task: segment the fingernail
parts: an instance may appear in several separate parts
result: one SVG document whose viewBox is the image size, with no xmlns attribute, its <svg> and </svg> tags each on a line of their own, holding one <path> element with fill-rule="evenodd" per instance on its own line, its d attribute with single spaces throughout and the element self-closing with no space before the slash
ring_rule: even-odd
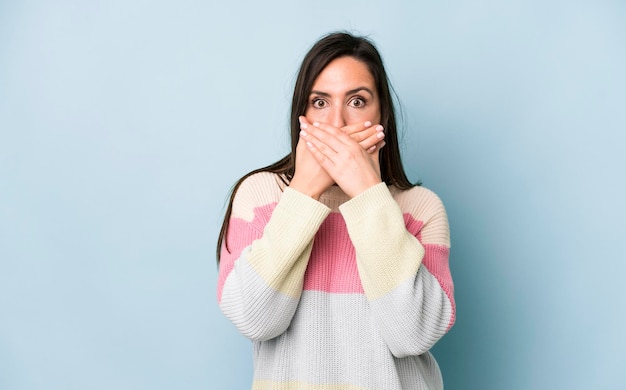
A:
<svg viewBox="0 0 626 390">
<path fill-rule="evenodd" d="M 306 145 L 310 148 L 314 147 L 313 146 L 311 142 L 306 142 Z"/>
<path fill-rule="evenodd" d="M 316 121 L 316 122 L 313 123 L 313 126 L 318 127 L 319 127 L 320 123 Z"/>
<path fill-rule="evenodd" d="M 309 127 L 308 126 L 306 123 L 301 123 L 301 129 L 305 129 Z"/>
<path fill-rule="evenodd" d="M 383 131 L 384 129 L 385 128 L 381 125 L 378 125 L 376 128 L 377 131 Z"/>
<path fill-rule="evenodd" d="M 365 127 L 369 127 L 373 124 L 369 121 L 366 121 L 364 124 Z"/>
<path fill-rule="evenodd" d="M 302 137 L 305 137 L 309 134 L 307 133 L 306 133 L 303 129 L 302 131 L 301 129 L 300 134 Z"/>
<path fill-rule="evenodd" d="M 384 132 L 381 131 L 376 134 L 377 138 L 383 138 L 385 136 Z"/>
<path fill-rule="evenodd" d="M 366 151 L 369 153 L 370 153 L 374 151 L 375 151 L 376 147 L 375 145 L 373 146 Z"/>
</svg>

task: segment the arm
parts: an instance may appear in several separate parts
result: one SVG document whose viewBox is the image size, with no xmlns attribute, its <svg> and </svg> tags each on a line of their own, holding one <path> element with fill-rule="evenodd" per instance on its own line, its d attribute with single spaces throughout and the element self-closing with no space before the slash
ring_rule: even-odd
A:
<svg viewBox="0 0 626 390">
<path fill-rule="evenodd" d="M 449 329 L 454 324 L 455 312 L 452 282 L 448 266 L 449 244 L 449 231 L 446 213 L 439 199 L 428 190 L 417 188 L 422 194 L 414 213 L 420 215 L 403 214 L 398 204 L 391 195 L 385 184 L 380 183 L 340 207 L 348 228 L 348 232 L 356 250 L 358 271 L 375 319 L 383 337 L 394 356 L 399 357 L 422 354 L 430 349 Z M 412 231 L 407 230 L 408 225 Z"/>
<path fill-rule="evenodd" d="M 292 189 L 287 187 L 277 203 L 269 204 L 257 200 L 262 189 L 244 182 L 238 191 L 233 202 L 233 214 L 227 236 L 228 248 L 223 247 L 219 273 L 218 298 L 220 308 L 224 313 L 245 336 L 254 340 L 265 340 L 273 338 L 284 332 L 290 324 L 298 304 L 302 289 L 303 279 L 312 246 L 314 236 L 319 227 L 330 211 L 326 206 Z"/>
</svg>

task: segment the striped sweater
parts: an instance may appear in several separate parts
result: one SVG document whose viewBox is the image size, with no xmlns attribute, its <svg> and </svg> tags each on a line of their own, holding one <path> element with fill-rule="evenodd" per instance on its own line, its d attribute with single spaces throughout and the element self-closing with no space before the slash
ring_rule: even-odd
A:
<svg viewBox="0 0 626 390">
<path fill-rule="evenodd" d="M 334 389 L 443 389 L 442 379 L 437 363 L 428 351 L 453 325 L 455 318 L 453 286 L 448 264 L 449 252 L 449 229 L 445 209 L 437 196 L 426 188 L 418 187 L 403 191 L 381 183 L 352 199 L 334 185 L 317 201 L 285 186 L 275 174 L 265 172 L 252 175 L 244 181 L 235 195 L 226 244 L 222 249 L 217 294 L 220 308 L 241 332 L 254 342 L 254 389 Z"/>
</svg>

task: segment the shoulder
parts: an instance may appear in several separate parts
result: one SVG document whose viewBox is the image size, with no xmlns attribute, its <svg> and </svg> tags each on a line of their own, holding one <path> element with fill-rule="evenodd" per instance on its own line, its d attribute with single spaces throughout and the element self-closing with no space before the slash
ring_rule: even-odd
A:
<svg viewBox="0 0 626 390">
<path fill-rule="evenodd" d="M 259 172 L 254 174 L 253 174 L 244 179 L 238 189 L 237 193 L 254 193 L 261 196 L 274 196 L 282 194 L 286 185 L 281 177 L 277 174 L 270 172 Z"/>
<path fill-rule="evenodd" d="M 236 190 L 233 198 L 232 209 L 232 216 L 242 218 L 247 220 L 253 216 L 255 209 L 267 207 L 274 207 L 281 197 L 286 186 L 281 177 L 277 174 L 269 172 L 260 172 L 251 175 L 244 179 Z"/>
<path fill-rule="evenodd" d="M 427 188 L 421 186 L 417 186 L 407 190 L 400 190 L 391 186 L 390 191 L 406 218 L 409 217 L 420 226 L 421 236 L 424 242 L 438 243 L 449 246 L 449 225 L 446 211 L 442 201 L 435 193 Z"/>
<path fill-rule="evenodd" d="M 403 212 L 408 212 L 412 214 L 418 214 L 444 212 L 446 212 L 442 201 L 432 190 L 422 186 L 416 186 L 406 190 L 401 190 L 391 185 L 389 188 L 393 197 L 399 205 Z"/>
</svg>

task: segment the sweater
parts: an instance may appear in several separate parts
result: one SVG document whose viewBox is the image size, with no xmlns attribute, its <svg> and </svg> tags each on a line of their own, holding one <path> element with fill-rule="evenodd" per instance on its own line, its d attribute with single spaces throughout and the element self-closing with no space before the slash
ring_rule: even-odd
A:
<svg viewBox="0 0 626 390">
<path fill-rule="evenodd" d="M 220 309 L 244 336 L 252 340 L 254 368 L 253 389 L 299 390 L 378 389 L 443 389 L 441 372 L 429 350 L 452 326 L 455 320 L 454 288 L 448 264 L 450 243 L 447 215 L 440 199 L 424 186 L 403 190 L 381 183 L 351 199 L 337 186 L 330 187 L 317 201 L 283 184 L 278 175 L 262 171 L 244 180 L 235 195 L 226 239 L 221 252 L 217 296 Z"/>
</svg>

